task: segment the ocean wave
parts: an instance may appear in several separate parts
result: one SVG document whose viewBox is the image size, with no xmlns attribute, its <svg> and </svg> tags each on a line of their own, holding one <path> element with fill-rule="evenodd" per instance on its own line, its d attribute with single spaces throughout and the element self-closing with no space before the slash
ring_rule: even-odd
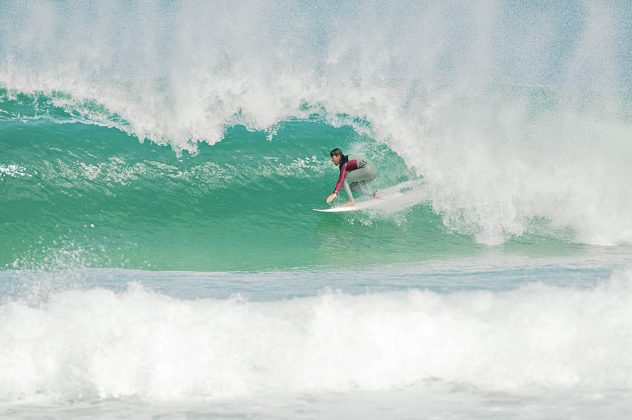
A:
<svg viewBox="0 0 632 420">
<path fill-rule="evenodd" d="M 53 293 L 46 301 L 32 306 L 19 301 L 6 301 L 0 305 L 0 399 L 6 401 L 29 400 L 78 401 L 129 397 L 151 400 L 211 399 L 245 397 L 268 392 L 292 393 L 397 389 L 435 381 L 487 391 L 566 389 L 603 390 L 629 388 L 632 363 L 628 350 L 632 333 L 630 306 L 632 274 L 628 271 L 615 272 L 610 279 L 591 287 L 560 287 L 534 283 L 507 291 L 468 291 L 441 293 L 421 290 L 353 295 L 337 292 L 324 292 L 321 296 L 269 302 L 252 302 L 241 298 L 184 300 L 150 292 L 135 283 L 120 293 L 98 288 Z"/>
<path fill-rule="evenodd" d="M 207 144 L 220 145 L 227 139 L 227 127 L 242 126 L 275 142 L 280 124 L 314 117 L 332 127 L 349 127 L 400 156 L 412 176 L 423 176 L 432 208 L 448 229 L 474 237 L 479 244 L 498 245 L 529 234 L 535 221 L 547 221 L 551 231 L 570 229 L 574 242 L 608 246 L 632 243 L 632 174 L 630 167 L 630 63 L 624 47 L 630 38 L 629 11 L 616 2 L 577 3 L 573 6 L 519 7 L 510 2 L 458 4 L 394 4 L 366 9 L 342 2 L 316 9 L 301 3 L 235 8 L 228 5 L 219 8 L 201 3 L 146 4 L 133 7 L 117 2 L 88 8 L 70 1 L 45 6 L 7 3 L 2 22 L 0 79 L 5 93 L 3 118 L 15 121 L 45 114 L 56 120 L 96 124 L 116 128 L 138 140 L 171 146 L 177 154 L 196 153 Z M 91 163 L 89 171 L 106 174 L 108 163 Z M 117 180 L 136 177 L 134 169 L 126 169 Z M 247 153 L 256 159 L 268 155 L 260 149 Z"/>
</svg>

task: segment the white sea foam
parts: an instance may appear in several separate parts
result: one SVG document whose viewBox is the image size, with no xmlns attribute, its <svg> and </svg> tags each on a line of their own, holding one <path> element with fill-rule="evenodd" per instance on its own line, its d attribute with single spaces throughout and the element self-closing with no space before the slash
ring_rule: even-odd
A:
<svg viewBox="0 0 632 420">
<path fill-rule="evenodd" d="M 432 205 L 450 227 L 475 235 L 480 243 L 495 244 L 525 232 L 533 219 L 546 219 L 555 227 L 572 227 L 579 242 L 604 245 L 632 243 L 632 182 L 629 105 L 623 97 L 632 80 L 631 65 L 625 49 L 632 37 L 629 26 L 630 10 L 607 1 L 543 7 L 497 2 L 414 4 L 341 4 L 318 7 L 297 3 L 250 3 L 248 7 L 190 2 L 169 4 L 85 3 L 5 3 L 0 28 L 0 83 L 21 92 L 64 92 L 70 94 L 55 103 L 91 121 L 116 126 L 140 138 L 173 145 L 176 150 L 195 149 L 196 141 L 220 142 L 227 124 L 242 123 L 252 129 L 271 130 L 280 121 L 318 111 L 333 124 L 351 124 L 385 142 L 425 179 Z M 100 103 L 109 113 L 86 110 L 85 101 Z M 120 116 L 125 123 L 110 122 L 111 115 Z M 355 123 L 357 117 L 370 123 L 369 127 Z"/>
<path fill-rule="evenodd" d="M 19 165 L 15 164 L 10 164 L 6 165 L 0 164 L 0 179 L 5 176 L 17 178 L 18 177 L 25 177 L 31 176 L 26 173 L 25 168 Z"/>
<path fill-rule="evenodd" d="M 97 288 L 56 293 L 38 307 L 11 300 L 0 305 L 0 399 L 6 401 L 45 399 L 57 401 L 134 397 L 144 400 L 167 400 L 249 397 L 267 392 L 289 393 L 391 390 L 432 381 L 475 388 L 485 391 L 584 389 L 588 390 L 629 389 L 632 385 L 632 321 L 632 271 L 616 273 L 611 279 L 593 288 L 556 287 L 534 284 L 505 292 L 467 291 L 444 294 L 422 291 L 353 295 L 331 292 L 320 296 L 281 301 L 249 302 L 237 297 L 225 300 L 182 300 L 146 291 L 137 284 L 120 293 Z"/>
</svg>

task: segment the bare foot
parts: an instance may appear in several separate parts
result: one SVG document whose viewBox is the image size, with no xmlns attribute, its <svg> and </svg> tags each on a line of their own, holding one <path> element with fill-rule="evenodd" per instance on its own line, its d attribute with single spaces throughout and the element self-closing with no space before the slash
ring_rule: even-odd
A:
<svg viewBox="0 0 632 420">
<path fill-rule="evenodd" d="M 350 200 L 348 201 L 343 205 L 346 206 L 351 206 L 355 205 L 355 201 L 354 200 Z"/>
</svg>

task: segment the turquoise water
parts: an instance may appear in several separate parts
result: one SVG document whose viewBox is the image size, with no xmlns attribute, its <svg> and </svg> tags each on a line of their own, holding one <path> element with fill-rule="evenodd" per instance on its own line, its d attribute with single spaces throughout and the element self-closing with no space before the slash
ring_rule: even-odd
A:
<svg viewBox="0 0 632 420">
<path fill-rule="evenodd" d="M 627 2 L 456 2 L 328 3 L 96 2 L 0 2 L 0 416 L 11 418 L 446 418 L 630 418 L 632 381 L 632 271 L 632 115 L 631 12 Z M 368 155 L 379 171 L 373 186 L 380 191 L 408 181 L 415 187 L 380 210 L 340 214 L 317 214 L 336 183 L 338 170 L 328 159 L 333 147 Z"/>
<path fill-rule="evenodd" d="M 281 121 L 272 132 L 250 131 L 241 125 L 229 126 L 222 141 L 215 145 L 199 144 L 196 151 L 175 153 L 172 148 L 141 141 L 115 127 L 105 127 L 78 121 L 69 113 L 52 106 L 48 97 L 22 95 L 15 97 L 4 89 L 2 138 L 3 240 L 0 250 L 0 262 L 5 269 L 57 269 L 71 267 L 112 267 L 134 269 L 214 271 L 257 271 L 317 267 L 359 267 L 397 263 L 416 264 L 443 258 L 471 257 L 485 252 L 489 248 L 475 238 L 476 227 L 455 224 L 433 208 L 432 197 L 427 194 L 407 208 L 352 214 L 318 214 L 311 209 L 327 207 L 324 201 L 336 182 L 338 170 L 327 158 L 332 147 L 368 153 L 381 171 L 374 185 L 377 190 L 410 180 L 420 180 L 424 190 L 423 178 L 407 167 L 403 159 L 387 146 L 347 125 L 334 127 L 317 114 L 308 119 Z M 573 231 L 565 227 L 552 227 L 544 217 L 527 219 L 520 235 L 506 234 L 504 243 L 495 245 L 510 255 L 561 256 L 582 252 L 584 245 L 573 240 Z"/>
<path fill-rule="evenodd" d="M 331 145 L 369 149 L 385 168 L 379 184 L 397 183 L 414 177 L 400 158 L 385 146 L 358 135 L 349 127 L 334 128 L 320 121 L 297 121 L 280 124 L 273 139 L 266 139 L 265 133 L 248 131 L 240 126 L 230 128 L 222 142 L 213 146 L 200 146 L 197 153 L 178 156 L 171 149 L 146 142 L 142 144 L 117 129 L 75 123 L 63 124 L 40 120 L 33 122 L 10 121 L 4 128 L 3 146 L 9 166 L 3 177 L 4 194 L 3 220 L 7 237 L 0 253 L 5 268 L 55 268 L 56 263 L 95 267 L 116 267 L 164 270 L 226 271 L 285 269 L 296 267 L 351 265 L 361 266 L 371 262 L 416 261 L 420 257 L 416 250 L 425 249 L 429 257 L 471 247 L 471 239 L 450 233 L 427 205 L 421 204 L 401 214 L 336 216 L 316 214 L 311 208 L 326 207 L 324 200 L 337 180 L 337 170 L 327 159 Z M 353 249 L 352 243 L 361 244 L 361 253 Z M 388 244 L 391 250 L 385 255 L 382 248 Z"/>
</svg>

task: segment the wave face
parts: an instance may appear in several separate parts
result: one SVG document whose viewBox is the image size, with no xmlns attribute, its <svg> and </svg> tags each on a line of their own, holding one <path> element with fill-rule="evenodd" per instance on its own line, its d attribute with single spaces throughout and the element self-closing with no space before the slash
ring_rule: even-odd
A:
<svg viewBox="0 0 632 420">
<path fill-rule="evenodd" d="M 522 5 L 514 2 L 353 4 L 313 5 L 296 2 L 242 4 L 87 2 L 47 3 L 3 2 L 0 20 L 0 130 L 3 233 L 9 239 L 0 246 L 0 264 L 20 268 L 60 260 L 80 261 L 81 265 L 208 269 L 284 267 L 349 261 L 346 247 L 337 244 L 336 226 L 345 225 L 341 236 L 363 236 L 368 224 L 375 228 L 366 238 L 369 260 L 391 248 L 391 260 L 407 259 L 436 242 L 440 251 L 476 248 L 476 244 L 499 244 L 536 234 L 577 243 L 615 245 L 632 243 L 631 95 L 632 80 L 630 11 L 625 1 Z M 334 146 L 371 153 L 381 169 L 380 187 L 423 175 L 425 203 L 394 215 L 330 220 L 304 214 L 320 204 L 336 174 L 324 159 Z M 241 254 L 227 254 L 227 248 L 244 250 Z"/>
<path fill-rule="evenodd" d="M 413 209 L 388 213 L 325 217 L 311 209 L 326 206 L 324 201 L 337 181 L 337 169 L 329 162 L 328 153 L 333 143 L 351 150 L 360 147 L 378 158 L 384 170 L 376 186 L 389 186 L 413 176 L 400 158 L 385 146 L 358 135 L 350 128 L 335 128 L 318 121 L 287 122 L 278 127 L 278 133 L 271 142 L 262 131 L 253 133 L 241 127 L 231 128 L 222 142 L 213 146 L 200 146 L 197 154 L 177 156 L 172 150 L 149 143 L 141 144 L 115 129 L 77 123 L 39 121 L 26 123 L 12 121 L 3 129 L 10 134 L 3 143 L 9 163 L 2 165 L 3 206 L 1 210 L 3 240 L 0 246 L 0 261 L 9 269 L 46 269 L 84 267 L 118 267 L 171 270 L 221 271 L 283 269 L 294 267 L 333 266 L 352 261 L 351 266 L 364 265 L 375 259 L 382 262 L 415 261 L 414 252 L 433 240 L 440 240 L 426 251 L 429 257 L 438 252 L 451 252 L 452 245 L 439 237 L 445 234 L 440 220 L 426 204 Z M 347 245 L 362 242 L 362 253 Z M 471 248 L 471 240 L 462 239 L 463 246 Z M 390 250 L 380 258 L 386 246 Z"/>
</svg>

